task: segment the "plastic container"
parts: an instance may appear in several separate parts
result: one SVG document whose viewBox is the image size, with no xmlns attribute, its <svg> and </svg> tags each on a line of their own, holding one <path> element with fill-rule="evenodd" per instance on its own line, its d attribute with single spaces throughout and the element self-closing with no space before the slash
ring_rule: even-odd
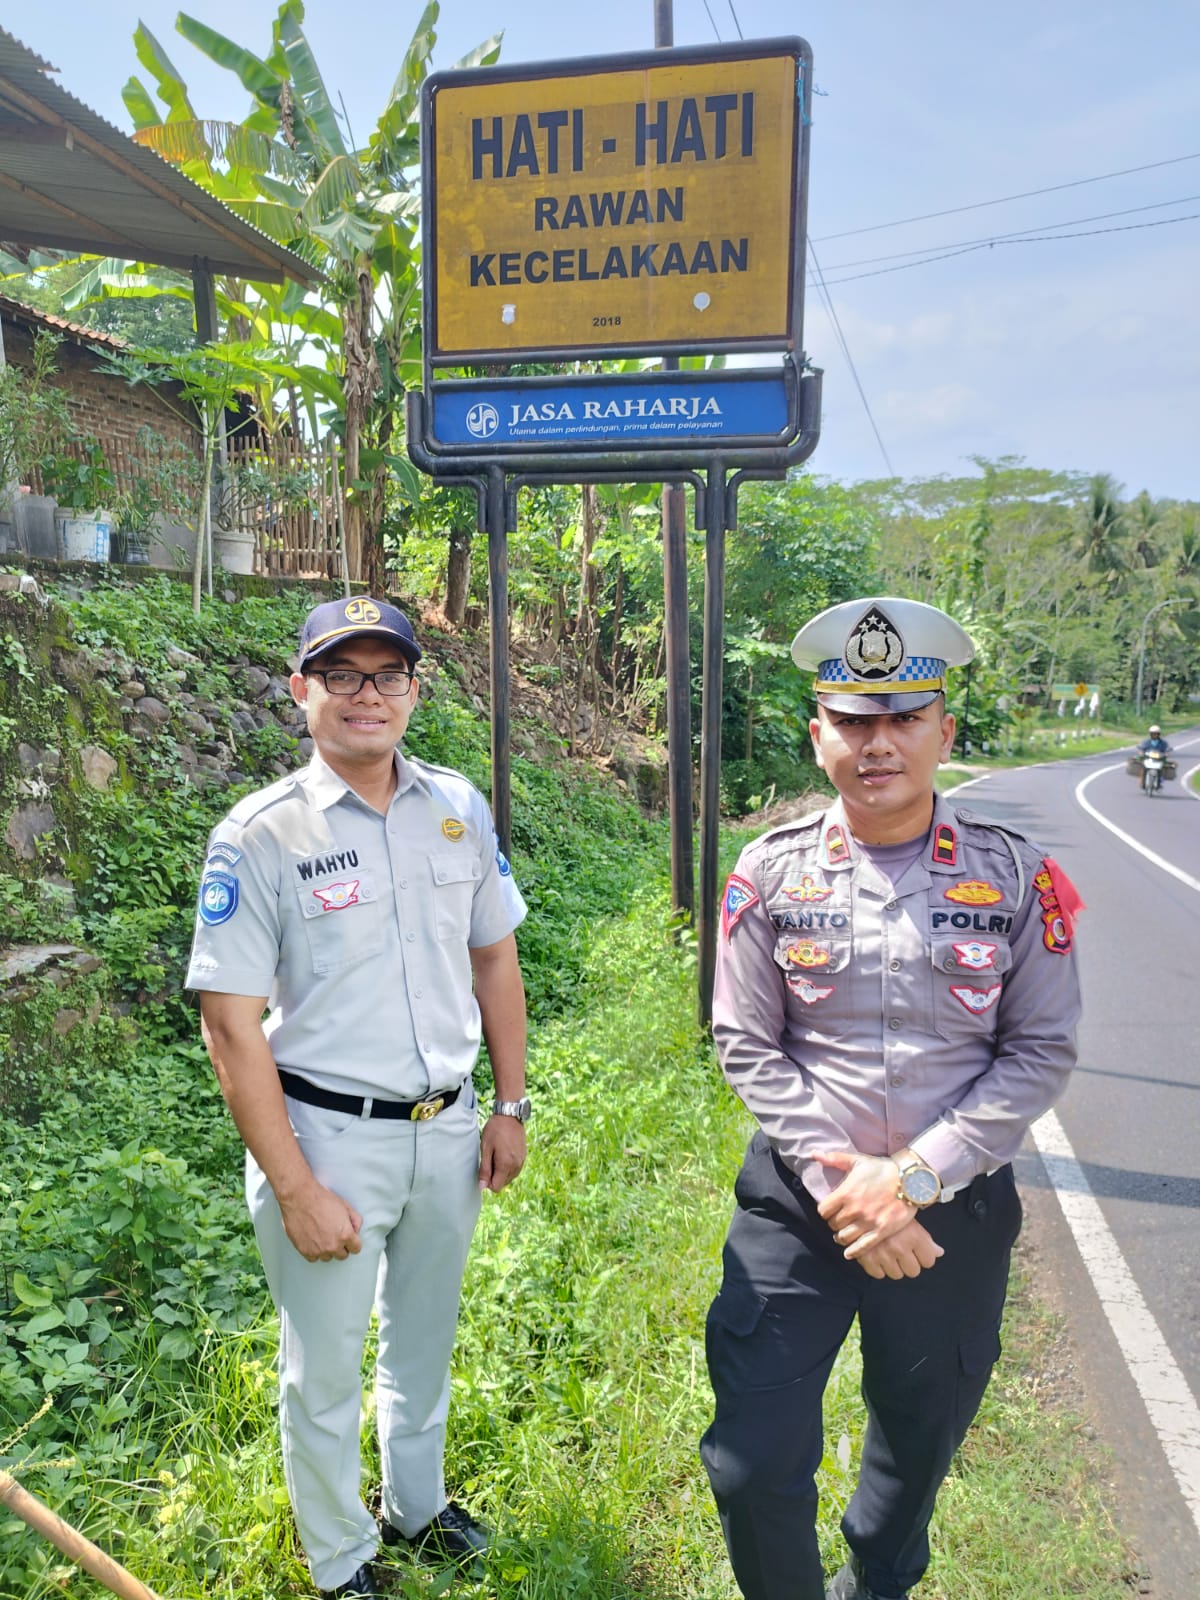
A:
<svg viewBox="0 0 1200 1600">
<path fill-rule="evenodd" d="M 73 514 L 69 512 L 55 511 L 56 544 L 59 560 L 108 563 L 110 559 L 113 520 L 110 514 L 103 511 L 87 514 Z"/>
</svg>

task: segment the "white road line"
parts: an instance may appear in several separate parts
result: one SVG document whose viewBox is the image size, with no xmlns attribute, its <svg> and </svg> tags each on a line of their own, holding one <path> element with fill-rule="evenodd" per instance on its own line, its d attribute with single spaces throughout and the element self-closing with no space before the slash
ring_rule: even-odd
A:
<svg viewBox="0 0 1200 1600">
<path fill-rule="evenodd" d="M 1194 890 L 1200 892 L 1200 880 L 1165 859 L 1110 821 L 1085 798 L 1084 791 L 1096 778 L 1120 769 L 1122 764 L 1118 763 L 1099 769 L 1076 786 L 1075 797 L 1082 808 L 1105 828 L 1145 858 Z"/>
<path fill-rule="evenodd" d="M 1082 1167 L 1055 1112 L 1049 1111 L 1033 1124 L 1030 1130 L 1064 1215 L 1128 1369 L 1141 1396 L 1185 1502 L 1200 1534 L 1200 1408 L 1169 1348 L 1104 1217 Z M 1200 882 L 1155 854 L 1103 817 L 1082 795 L 1092 779 L 1119 768 L 1115 765 L 1100 769 L 1076 787 L 1075 796 L 1084 810 L 1137 851 L 1199 892 Z"/>
<path fill-rule="evenodd" d="M 1079 1251 L 1185 1501 L 1200 1533 L 1200 1409 L 1129 1269 L 1056 1114 L 1051 1110 L 1033 1124 L 1031 1131 Z"/>
</svg>

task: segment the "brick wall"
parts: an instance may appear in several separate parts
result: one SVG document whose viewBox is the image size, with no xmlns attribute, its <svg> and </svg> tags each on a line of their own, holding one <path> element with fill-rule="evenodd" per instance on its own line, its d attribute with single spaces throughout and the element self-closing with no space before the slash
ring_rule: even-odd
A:
<svg viewBox="0 0 1200 1600">
<path fill-rule="evenodd" d="M 133 388 L 122 379 L 97 370 L 98 363 L 104 359 L 103 351 L 64 335 L 58 347 L 55 384 L 65 390 L 73 421 L 80 432 L 95 435 L 110 456 L 136 453 L 138 431 L 147 425 L 168 439 L 179 440 L 201 455 L 199 425 L 194 412 L 182 396 L 178 385 L 168 384 L 159 389 L 144 385 Z M 33 329 L 4 313 L 3 330 L 5 357 L 12 365 L 28 369 L 32 359 Z"/>
</svg>

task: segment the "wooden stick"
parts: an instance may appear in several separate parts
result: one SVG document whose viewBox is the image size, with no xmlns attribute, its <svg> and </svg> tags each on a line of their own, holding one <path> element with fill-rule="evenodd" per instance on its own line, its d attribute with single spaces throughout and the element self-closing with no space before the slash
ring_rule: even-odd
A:
<svg viewBox="0 0 1200 1600">
<path fill-rule="evenodd" d="M 0 1500 L 30 1527 L 123 1600 L 158 1600 L 156 1594 L 27 1491 L 6 1471 L 0 1469 Z"/>
</svg>

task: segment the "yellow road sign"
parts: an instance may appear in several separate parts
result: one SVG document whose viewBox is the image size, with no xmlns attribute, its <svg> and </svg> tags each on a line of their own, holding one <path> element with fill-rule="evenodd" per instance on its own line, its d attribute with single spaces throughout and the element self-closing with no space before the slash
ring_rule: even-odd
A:
<svg viewBox="0 0 1200 1600">
<path fill-rule="evenodd" d="M 749 345 L 786 348 L 791 328 L 800 128 L 808 47 L 795 39 L 747 53 L 663 60 L 662 56 L 609 58 L 638 64 L 607 71 L 585 61 L 540 77 L 537 70 L 435 75 L 431 80 L 426 123 L 427 263 L 433 258 L 431 359 L 442 364 L 480 354 Z"/>
</svg>

